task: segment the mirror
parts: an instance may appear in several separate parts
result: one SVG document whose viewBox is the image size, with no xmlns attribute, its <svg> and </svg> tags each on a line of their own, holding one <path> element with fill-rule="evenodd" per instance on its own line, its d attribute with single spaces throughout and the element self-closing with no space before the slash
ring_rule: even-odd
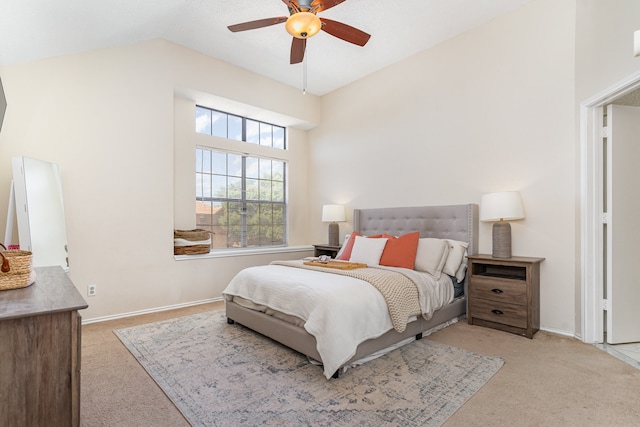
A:
<svg viewBox="0 0 640 427">
<path fill-rule="evenodd" d="M 51 163 L 26 157 L 14 157 L 12 161 L 13 171 L 13 183 L 20 248 L 33 252 L 32 263 L 34 267 L 53 266 L 59 265 L 68 270 L 67 242 L 61 179 L 58 165 Z"/>
</svg>

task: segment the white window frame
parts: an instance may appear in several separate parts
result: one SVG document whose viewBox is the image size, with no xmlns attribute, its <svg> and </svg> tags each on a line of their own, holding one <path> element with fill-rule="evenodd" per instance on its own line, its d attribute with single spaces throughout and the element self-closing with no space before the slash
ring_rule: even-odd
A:
<svg viewBox="0 0 640 427">
<path fill-rule="evenodd" d="M 286 195 L 287 173 L 287 162 L 283 160 L 201 146 L 196 146 L 196 227 L 214 232 L 212 250 L 276 247 L 287 245 L 287 199 Z M 262 222 L 264 214 L 271 215 L 271 221 Z M 230 165 L 230 159 L 241 163 L 236 166 Z M 230 221 L 234 214 L 239 216 L 236 221 Z M 271 241 L 265 240 L 269 234 L 273 237 Z M 218 245 L 224 241 L 224 248 Z M 280 222 L 276 221 L 276 217 L 280 217 Z M 222 189 L 225 194 L 219 194 Z M 278 238 L 273 240 L 275 234 Z M 217 162 L 213 164 L 215 157 Z"/>
</svg>

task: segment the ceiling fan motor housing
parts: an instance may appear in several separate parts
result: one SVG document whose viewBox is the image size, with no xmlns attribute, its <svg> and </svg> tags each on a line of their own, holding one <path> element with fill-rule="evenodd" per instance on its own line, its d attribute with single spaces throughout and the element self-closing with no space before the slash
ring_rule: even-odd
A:
<svg viewBox="0 0 640 427">
<path fill-rule="evenodd" d="M 311 5 L 313 2 L 313 0 L 299 0 L 298 3 L 298 9 L 301 10 L 305 10 L 303 9 L 309 10 L 311 9 Z M 295 7 L 295 4 L 291 2 L 290 1 L 290 5 Z"/>
</svg>

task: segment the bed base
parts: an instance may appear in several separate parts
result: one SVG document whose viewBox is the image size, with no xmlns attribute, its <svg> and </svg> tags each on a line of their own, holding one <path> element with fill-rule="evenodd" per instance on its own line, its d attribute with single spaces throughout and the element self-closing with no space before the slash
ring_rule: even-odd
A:
<svg viewBox="0 0 640 427">
<path fill-rule="evenodd" d="M 226 301 L 226 315 L 228 324 L 238 323 L 280 343 L 321 363 L 322 360 L 317 350 L 317 343 L 315 337 L 302 328 L 261 312 L 243 307 L 231 301 Z M 460 298 L 439 310 L 428 321 L 421 317 L 408 324 L 404 332 L 400 333 L 393 329 L 377 338 L 367 340 L 359 345 L 354 356 L 333 374 L 333 378 L 338 378 L 339 373 L 343 366 L 347 366 L 360 359 L 391 346 L 411 337 L 421 339 L 424 332 L 453 319 L 466 314 L 466 298 Z"/>
</svg>

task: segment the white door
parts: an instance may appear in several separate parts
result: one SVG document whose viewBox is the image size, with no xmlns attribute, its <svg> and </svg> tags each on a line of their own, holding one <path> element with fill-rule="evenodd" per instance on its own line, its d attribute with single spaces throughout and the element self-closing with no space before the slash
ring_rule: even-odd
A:
<svg viewBox="0 0 640 427">
<path fill-rule="evenodd" d="M 608 136 L 607 141 L 606 170 L 607 182 L 606 189 L 607 223 L 606 243 L 607 321 L 607 342 L 611 344 L 640 341 L 640 264 L 638 256 L 640 241 L 640 107 L 609 105 L 607 109 Z"/>
</svg>

